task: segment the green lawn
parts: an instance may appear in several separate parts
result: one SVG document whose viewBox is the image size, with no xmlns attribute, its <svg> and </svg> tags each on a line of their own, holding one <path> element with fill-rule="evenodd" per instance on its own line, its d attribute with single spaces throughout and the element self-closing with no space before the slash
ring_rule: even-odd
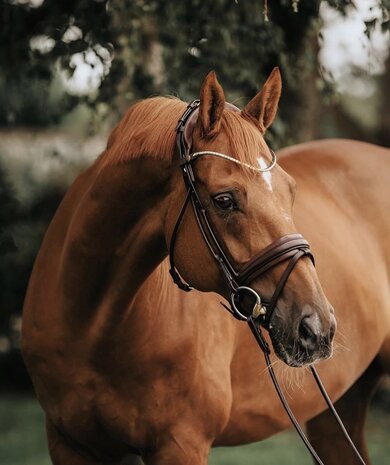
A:
<svg viewBox="0 0 390 465">
<path fill-rule="evenodd" d="M 38 404 L 31 396 L 3 395 L 0 398 L 0 465 L 51 465 L 46 449 L 43 414 Z M 229 448 L 220 448 L 213 450 L 210 459 L 209 465 L 312 465 L 311 459 L 294 432 L 288 431 L 263 442 L 241 447 Z M 369 426 L 369 442 L 372 460 L 374 465 L 390 465 L 390 415 L 375 410 L 370 413 Z"/>
<path fill-rule="evenodd" d="M 0 398 L 0 465 L 51 465 L 45 443 L 44 418 L 41 408 L 33 397 L 22 396 L 2 395 Z"/>
</svg>

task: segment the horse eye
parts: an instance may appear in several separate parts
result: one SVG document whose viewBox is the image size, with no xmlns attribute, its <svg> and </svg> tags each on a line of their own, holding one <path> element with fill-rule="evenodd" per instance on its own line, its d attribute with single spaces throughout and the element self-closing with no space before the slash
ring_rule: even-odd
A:
<svg viewBox="0 0 390 465">
<path fill-rule="evenodd" d="M 228 211 L 229 210 L 234 210 L 237 206 L 235 201 L 232 195 L 228 193 L 222 193 L 224 194 L 219 194 L 213 197 L 213 201 L 216 206 L 222 210 Z"/>
</svg>

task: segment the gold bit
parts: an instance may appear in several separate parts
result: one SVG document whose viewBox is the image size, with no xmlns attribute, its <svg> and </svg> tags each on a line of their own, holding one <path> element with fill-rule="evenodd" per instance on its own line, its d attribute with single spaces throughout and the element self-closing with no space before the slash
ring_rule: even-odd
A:
<svg viewBox="0 0 390 465">
<path fill-rule="evenodd" d="M 266 308 L 261 303 L 256 303 L 253 308 L 252 315 L 254 319 L 258 318 L 261 314 L 263 317 L 266 313 Z"/>
</svg>

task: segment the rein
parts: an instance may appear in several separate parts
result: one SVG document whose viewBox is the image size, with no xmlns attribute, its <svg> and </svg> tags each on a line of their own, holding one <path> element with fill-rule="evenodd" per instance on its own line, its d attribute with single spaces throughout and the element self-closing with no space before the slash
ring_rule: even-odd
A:
<svg viewBox="0 0 390 465">
<path fill-rule="evenodd" d="M 308 243 L 300 234 L 290 234 L 279 238 L 249 260 L 240 270 L 236 270 L 225 252 L 214 232 L 196 188 L 196 180 L 192 166 L 193 161 L 202 156 L 216 156 L 242 165 L 255 171 L 264 172 L 271 170 L 276 165 L 276 156 L 272 151 L 272 160 L 269 166 L 265 168 L 258 168 L 217 152 L 208 151 L 191 153 L 192 143 L 192 134 L 197 118 L 200 101 L 195 99 L 187 108 L 178 123 L 176 130 L 176 139 L 180 160 L 180 164 L 187 193 L 172 233 L 169 249 L 170 273 L 176 285 L 184 291 L 189 292 L 193 288 L 182 280 L 175 266 L 174 259 L 174 249 L 179 229 L 187 207 L 191 201 L 197 223 L 203 237 L 212 255 L 216 261 L 231 292 L 230 307 L 222 303 L 224 307 L 238 320 L 246 321 L 264 355 L 268 371 L 281 402 L 294 427 L 312 456 L 318 465 L 324 465 L 309 441 L 293 413 L 281 389 L 271 363 L 269 346 L 262 333 L 261 326 L 268 330 L 271 317 L 291 273 L 299 260 L 307 256 L 315 264 L 314 259 Z M 258 293 L 248 285 L 251 281 L 263 275 L 271 269 L 285 261 L 289 261 L 270 299 L 262 299 Z M 366 465 L 345 428 L 332 403 L 313 365 L 309 368 L 322 395 L 361 464 Z M 247 315 L 240 310 L 240 301 L 244 294 L 249 294 L 255 301 L 251 315 Z M 240 112 L 238 108 L 228 103 L 225 106 L 232 111 Z"/>
</svg>

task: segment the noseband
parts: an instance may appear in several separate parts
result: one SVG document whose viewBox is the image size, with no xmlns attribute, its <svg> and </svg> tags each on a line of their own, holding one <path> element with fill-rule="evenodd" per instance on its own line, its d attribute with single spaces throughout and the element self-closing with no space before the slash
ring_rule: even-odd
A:
<svg viewBox="0 0 390 465">
<path fill-rule="evenodd" d="M 191 201 L 196 220 L 205 242 L 218 265 L 231 294 L 230 306 L 222 305 L 239 320 L 247 320 L 251 316 L 258 319 L 264 327 L 268 328 L 270 320 L 279 298 L 292 271 L 299 259 L 308 256 L 315 263 L 307 241 L 299 234 L 292 234 L 286 235 L 276 240 L 255 256 L 240 269 L 236 269 L 218 239 L 214 231 L 196 188 L 196 180 L 192 164 L 199 156 L 217 156 L 243 165 L 248 168 L 261 172 L 268 171 L 276 164 L 276 158 L 274 154 L 270 165 L 265 168 L 257 168 L 226 155 L 208 151 L 191 153 L 192 143 L 192 133 L 197 119 L 199 104 L 199 100 L 196 100 L 189 105 L 178 123 L 176 130 L 176 138 L 183 178 L 187 191 L 186 197 L 179 214 L 172 235 L 169 250 L 171 276 L 180 289 L 189 292 L 192 288 L 182 280 L 174 264 L 174 249 L 180 225 L 188 205 Z M 250 283 L 265 274 L 276 266 L 288 260 L 290 260 L 278 283 L 272 296 L 269 300 L 261 297 L 255 290 L 250 287 Z M 254 297 L 255 302 L 251 315 L 246 315 L 240 307 L 245 294 Z M 233 111 L 240 112 L 238 108 L 230 104 L 226 104 L 227 108 Z"/>
</svg>

